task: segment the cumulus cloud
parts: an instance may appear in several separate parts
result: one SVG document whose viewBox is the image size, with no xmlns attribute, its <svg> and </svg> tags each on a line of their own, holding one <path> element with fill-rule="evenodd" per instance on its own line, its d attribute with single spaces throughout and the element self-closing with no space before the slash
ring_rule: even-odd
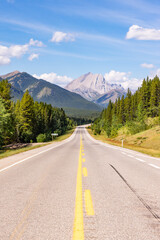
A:
<svg viewBox="0 0 160 240">
<path fill-rule="evenodd" d="M 49 73 L 45 73 L 40 75 L 35 74 L 32 76 L 38 79 L 42 79 L 54 84 L 58 85 L 62 87 L 65 87 L 69 82 L 73 80 L 72 78 L 65 76 L 60 76 L 53 72 Z"/>
<path fill-rule="evenodd" d="M 34 46 L 41 47 L 43 43 L 37 40 L 30 39 L 29 43 L 22 45 L 12 45 L 8 47 L 9 46 L 0 45 L 0 65 L 5 65 L 10 63 L 11 62 L 11 58 L 19 58 L 24 55 L 29 51 L 30 47 Z M 31 56 L 35 58 L 38 56 L 33 55 L 35 56 Z"/>
<path fill-rule="evenodd" d="M 44 45 L 41 41 L 30 39 L 29 44 L 31 46 L 44 47 Z"/>
<path fill-rule="evenodd" d="M 140 86 L 142 82 L 142 80 L 136 78 L 132 78 L 130 72 L 126 73 L 128 72 L 120 72 L 113 70 L 111 70 L 111 71 L 105 74 L 105 77 L 106 81 L 110 83 L 111 84 L 120 84 L 124 89 L 128 89 L 129 88 L 133 91 L 135 91 L 139 86 L 140 88 Z"/>
<path fill-rule="evenodd" d="M 0 56 L 0 65 L 5 65 L 9 64 L 11 60 L 10 59 L 10 58 L 2 56 Z"/>
<path fill-rule="evenodd" d="M 31 61 L 35 59 L 38 59 L 39 58 L 39 54 L 34 53 L 32 54 L 28 57 L 29 62 L 30 61 Z"/>
<path fill-rule="evenodd" d="M 62 32 L 58 31 L 54 32 L 54 33 L 52 37 L 51 42 L 57 42 L 55 43 L 64 42 L 75 41 L 75 38 L 73 34 L 69 33 Z"/>
<path fill-rule="evenodd" d="M 141 67 L 145 68 L 150 69 L 154 68 L 155 66 L 152 64 L 143 63 L 142 65 L 141 63 Z"/>
<path fill-rule="evenodd" d="M 137 25 L 132 25 L 129 29 L 128 33 L 127 31 L 126 39 L 130 39 L 145 40 L 160 40 L 160 30 L 154 29 L 144 28 Z"/>
</svg>

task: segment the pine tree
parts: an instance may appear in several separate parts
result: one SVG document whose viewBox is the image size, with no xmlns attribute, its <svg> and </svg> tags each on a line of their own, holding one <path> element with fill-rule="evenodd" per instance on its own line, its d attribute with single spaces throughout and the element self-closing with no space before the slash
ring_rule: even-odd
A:
<svg viewBox="0 0 160 240">
<path fill-rule="evenodd" d="M 132 118 L 131 108 L 132 100 L 132 94 L 130 90 L 128 88 L 127 94 L 125 100 L 125 117 L 126 121 L 130 121 Z"/>
<path fill-rule="evenodd" d="M 5 80 L 2 80 L 0 83 L 0 95 L 4 102 L 5 108 L 8 110 L 10 110 L 11 104 L 11 84 L 7 82 L 9 81 Z"/>
<path fill-rule="evenodd" d="M 124 96 L 123 94 L 121 101 L 120 100 L 120 105 L 119 118 L 119 122 L 123 124 L 125 123 L 125 107 L 124 100 Z"/>
<path fill-rule="evenodd" d="M 33 139 L 34 125 L 35 116 L 34 113 L 34 102 L 32 97 L 30 96 L 28 91 L 27 90 L 24 94 L 20 103 L 19 121 L 20 129 L 21 140 L 27 142 Z"/>
<path fill-rule="evenodd" d="M 158 77 L 156 76 L 153 80 L 151 84 L 151 90 L 150 105 L 151 116 L 153 117 L 158 116 L 159 107 L 160 97 L 160 81 Z"/>
<path fill-rule="evenodd" d="M 7 123 L 10 116 L 10 115 L 7 111 L 5 107 L 5 103 L 4 105 L 3 100 L 0 96 L 0 149 L 5 143 L 5 133 L 7 129 L 8 126 Z"/>
</svg>

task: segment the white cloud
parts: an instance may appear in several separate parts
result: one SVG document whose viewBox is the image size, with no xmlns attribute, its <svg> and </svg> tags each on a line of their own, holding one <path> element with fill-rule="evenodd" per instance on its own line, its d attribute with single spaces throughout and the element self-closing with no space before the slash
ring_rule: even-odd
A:
<svg viewBox="0 0 160 240">
<path fill-rule="evenodd" d="M 38 59 L 39 58 L 39 54 L 33 53 L 28 57 L 29 62 L 30 61 L 32 61 L 34 59 Z"/>
<path fill-rule="evenodd" d="M 33 77 L 40 79 L 42 79 L 54 84 L 58 85 L 62 87 L 65 87 L 69 82 L 73 80 L 72 78 L 65 76 L 60 76 L 55 73 L 51 72 L 52 73 L 45 73 L 40 75 L 34 74 Z"/>
<path fill-rule="evenodd" d="M 145 68 L 150 69 L 154 68 L 155 66 L 152 64 L 143 63 L 142 65 L 141 63 L 141 67 Z"/>
<path fill-rule="evenodd" d="M 58 31 L 56 33 L 55 31 L 52 37 L 51 42 L 56 42 L 57 43 L 62 42 L 75 41 L 75 39 L 74 35 L 70 33 L 66 33 Z"/>
<path fill-rule="evenodd" d="M 33 46 L 42 47 L 42 45 L 43 43 L 37 40 L 30 39 L 29 43 L 22 45 L 12 45 L 8 47 L 9 46 L 0 45 L 0 65 L 5 65 L 10 63 L 11 62 L 11 58 L 19 58 L 27 53 L 28 53 L 29 49 Z M 35 58 L 39 57 L 34 55 L 36 54 L 31 54 L 32 58 L 32 61 Z"/>
<path fill-rule="evenodd" d="M 160 68 L 158 69 L 157 69 L 154 71 L 152 71 L 149 77 L 151 79 L 152 79 L 157 75 L 160 79 Z"/>
<path fill-rule="evenodd" d="M 41 41 L 30 39 L 29 44 L 31 46 L 44 47 L 44 45 Z"/>
<path fill-rule="evenodd" d="M 137 25 L 132 25 L 129 29 L 128 33 L 127 31 L 126 39 L 134 39 L 132 38 L 139 40 L 160 40 L 160 30 L 154 29 L 144 28 Z"/>
<path fill-rule="evenodd" d="M 111 71 L 105 74 L 105 78 L 107 82 L 108 81 L 111 84 L 120 84 L 124 89 L 128 89 L 129 88 L 133 91 L 137 90 L 137 88 L 141 86 L 142 81 L 141 79 L 133 78 L 132 79 L 131 74 L 129 71 L 128 73 L 124 72 L 118 72 L 114 70 L 111 70 Z"/>
<path fill-rule="evenodd" d="M 10 58 L 2 56 L 0 56 L 0 65 L 5 65 L 9 64 L 11 60 L 10 59 Z"/>
</svg>

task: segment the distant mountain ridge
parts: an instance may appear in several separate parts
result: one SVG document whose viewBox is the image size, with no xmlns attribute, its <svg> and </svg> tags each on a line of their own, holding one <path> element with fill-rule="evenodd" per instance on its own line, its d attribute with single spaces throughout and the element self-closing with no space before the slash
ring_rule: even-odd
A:
<svg viewBox="0 0 160 240">
<path fill-rule="evenodd" d="M 29 74 L 25 72 L 14 71 L 14 72 L 1 76 L 0 75 L 1 79 L 7 79 L 12 86 L 12 93 L 13 97 L 15 100 L 20 99 L 22 98 L 23 94 L 27 89 L 35 101 L 40 101 L 45 102 L 52 105 L 52 106 L 73 109 L 89 110 L 96 111 L 100 111 L 101 109 L 99 106 L 92 102 L 88 101 L 79 95 L 75 93 L 71 92 L 56 85 L 41 79 L 37 79 Z"/>
<path fill-rule="evenodd" d="M 116 98 L 120 96 L 121 97 L 125 92 L 124 88 L 120 85 L 116 84 L 111 84 L 106 81 L 102 74 L 94 74 L 90 72 L 88 73 L 83 75 L 69 83 L 66 87 L 66 89 L 72 92 L 78 93 L 79 94 L 83 97 L 90 101 L 92 101 L 104 107 L 108 104 L 109 100 L 112 99 L 113 103 L 116 99 Z"/>
</svg>

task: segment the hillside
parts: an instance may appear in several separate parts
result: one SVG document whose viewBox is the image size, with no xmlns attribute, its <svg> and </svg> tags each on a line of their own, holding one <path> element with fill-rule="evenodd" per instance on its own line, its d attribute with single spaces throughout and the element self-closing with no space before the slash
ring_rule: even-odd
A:
<svg viewBox="0 0 160 240">
<path fill-rule="evenodd" d="M 141 87 L 133 94 L 128 90 L 126 97 L 118 98 L 114 104 L 110 101 L 107 108 L 103 110 L 99 118 L 93 123 L 92 129 L 95 135 L 103 135 L 107 137 L 111 141 L 115 143 L 119 143 L 123 138 L 126 144 L 130 144 L 135 147 L 140 147 L 145 149 L 150 148 L 156 151 L 156 150 L 160 149 L 160 86 L 160 80 L 157 76 L 152 80 L 148 78 L 143 80 Z M 153 129 L 154 125 L 157 128 Z"/>
<path fill-rule="evenodd" d="M 110 100 L 113 102 L 117 101 L 115 100 L 117 99 L 123 95 L 127 96 L 126 95 L 126 92 L 122 89 L 123 90 L 115 89 L 114 90 L 110 90 L 109 92 L 102 95 L 97 99 L 94 101 L 95 103 L 101 105 L 102 107 L 106 107 L 109 103 Z"/>
<path fill-rule="evenodd" d="M 113 101 L 115 101 L 118 95 L 119 96 L 121 97 L 124 93 L 125 95 L 125 91 L 121 85 L 113 84 L 108 83 L 102 74 L 93 74 L 89 72 L 89 73 L 83 75 L 69 83 L 66 87 L 67 90 L 80 94 L 80 95 L 88 100 L 92 101 L 102 106 L 102 107 L 106 107 L 107 106 L 110 99 Z"/>
<path fill-rule="evenodd" d="M 20 72 L 16 71 L 0 77 L 6 79 L 7 79 L 12 86 L 12 93 L 14 100 L 20 99 L 25 91 L 26 91 L 27 89 L 35 101 L 41 102 L 39 101 L 45 102 L 48 104 L 52 104 L 52 106 L 66 108 L 72 109 L 71 110 L 74 115 L 74 109 L 100 111 L 100 107 L 94 103 L 91 102 L 85 99 L 79 95 L 62 88 L 54 84 L 52 84 L 44 80 L 35 78 L 29 74 L 25 72 Z"/>
<path fill-rule="evenodd" d="M 124 129 L 120 129 L 118 136 L 114 138 L 108 138 L 108 137 L 105 132 L 101 133 L 101 135 L 95 135 L 93 131 L 90 129 L 88 129 L 89 133 L 96 139 L 113 145 L 122 146 L 122 139 L 124 140 L 123 144 L 124 148 L 126 148 L 141 152 L 156 157 L 160 157 L 160 126 L 157 125 L 149 129 L 136 134 L 130 135 L 123 133 Z"/>
</svg>

